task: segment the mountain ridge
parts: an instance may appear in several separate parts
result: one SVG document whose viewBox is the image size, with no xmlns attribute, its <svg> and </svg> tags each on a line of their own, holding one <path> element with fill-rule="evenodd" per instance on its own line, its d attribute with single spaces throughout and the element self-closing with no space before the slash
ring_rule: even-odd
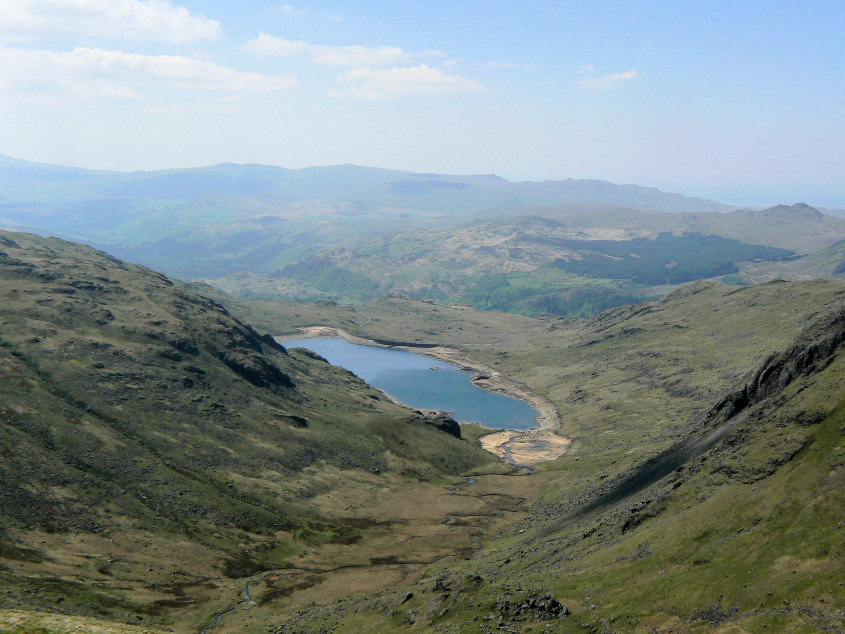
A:
<svg viewBox="0 0 845 634">
<path fill-rule="evenodd" d="M 308 189 L 308 182 L 316 176 L 326 181 L 323 186 L 330 196 L 344 193 L 348 195 L 374 186 L 382 188 L 396 180 L 407 179 L 419 182 L 430 181 L 479 186 L 494 190 L 487 194 L 494 196 L 487 206 L 503 205 L 515 195 L 543 199 L 559 199 L 569 202 L 589 202 L 595 195 L 600 202 L 610 195 L 612 202 L 631 197 L 650 208 L 665 211 L 681 211 L 694 209 L 700 211 L 725 211 L 733 207 L 705 199 L 665 192 L 653 187 L 645 187 L 633 184 L 618 184 L 595 179 L 575 179 L 532 181 L 511 181 L 495 175 L 457 175 L 425 173 L 347 164 L 293 168 L 251 163 L 242 164 L 226 162 L 208 166 L 125 172 L 94 170 L 20 160 L 6 155 L 0 155 L 0 180 L 3 172 L 19 168 L 35 182 L 39 181 L 39 171 L 46 175 L 66 174 L 93 180 L 109 179 L 119 181 L 113 186 L 93 184 L 93 193 L 104 192 L 120 193 L 127 184 L 164 179 L 184 180 L 196 175 L 217 176 L 233 172 L 245 174 L 252 178 L 258 176 L 294 179 L 302 190 L 296 199 L 319 198 L 314 191 Z M 172 192 L 166 189 L 160 191 L 152 187 L 146 192 L 166 199 Z M 342 179 L 333 184 L 331 177 Z M 277 188 L 284 183 L 276 182 L 273 186 Z M 281 193 L 270 191 L 271 195 L 277 196 Z M 500 191 L 500 197 L 496 198 L 496 191 Z M 206 195 L 214 188 L 205 190 Z M 502 192 L 509 189 L 514 193 Z"/>
</svg>

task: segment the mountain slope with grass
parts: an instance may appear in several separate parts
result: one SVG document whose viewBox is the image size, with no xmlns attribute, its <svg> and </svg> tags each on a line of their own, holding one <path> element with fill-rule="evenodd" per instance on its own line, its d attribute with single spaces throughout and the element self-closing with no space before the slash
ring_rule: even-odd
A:
<svg viewBox="0 0 845 634">
<path fill-rule="evenodd" d="M 780 262 L 763 262 L 747 263 L 741 266 L 738 278 L 746 283 L 757 283 L 774 279 L 782 279 L 803 280 L 815 278 L 828 278 L 845 279 L 845 239 L 825 248 L 821 249 L 798 259 Z"/>
<path fill-rule="evenodd" d="M 439 488 L 432 484 L 493 461 L 480 447 L 442 431 L 444 420 L 398 406 L 350 373 L 304 351 L 288 350 L 231 315 L 223 306 L 162 275 L 78 244 L 19 233 L 0 232 L 0 573 L 0 610 L 30 610 L 197 630 L 228 606 L 237 580 L 265 570 L 302 566 L 302 558 L 329 548 L 335 554 L 365 538 L 378 521 L 337 511 L 337 502 L 314 503 L 315 496 L 372 489 L 379 482 L 388 487 Z"/>
</svg>

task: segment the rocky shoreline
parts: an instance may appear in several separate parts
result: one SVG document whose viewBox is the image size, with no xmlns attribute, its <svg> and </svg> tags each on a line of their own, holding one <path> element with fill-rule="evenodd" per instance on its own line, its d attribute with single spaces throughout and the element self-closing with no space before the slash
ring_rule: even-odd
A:
<svg viewBox="0 0 845 634">
<path fill-rule="evenodd" d="M 351 343 L 400 349 L 422 355 L 457 366 L 462 370 L 472 373 L 472 383 L 484 390 L 527 402 L 539 413 L 536 419 L 538 427 L 528 430 L 495 430 L 479 439 L 483 448 L 505 461 L 520 467 L 528 466 L 555 459 L 564 453 L 572 441 L 557 434 L 560 424 L 559 412 L 550 400 L 532 391 L 525 385 L 502 376 L 499 372 L 470 358 L 460 351 L 446 346 L 423 347 L 399 342 L 388 342 L 360 337 L 338 328 L 326 326 L 299 327 L 296 333 L 275 337 L 282 345 L 287 340 L 303 338 L 341 338 Z"/>
</svg>

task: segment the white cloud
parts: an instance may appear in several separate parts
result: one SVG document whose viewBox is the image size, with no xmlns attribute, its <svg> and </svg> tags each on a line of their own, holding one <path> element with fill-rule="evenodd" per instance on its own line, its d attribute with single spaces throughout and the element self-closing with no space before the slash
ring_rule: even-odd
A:
<svg viewBox="0 0 845 634">
<path fill-rule="evenodd" d="M 346 71 L 337 79 L 344 82 L 355 82 L 360 85 L 347 89 L 334 91 L 330 94 L 335 97 L 354 96 L 370 99 L 383 99 L 397 96 L 439 93 L 475 93 L 484 91 L 484 87 L 480 82 L 457 75 L 448 74 L 441 70 L 424 65 L 413 67 L 396 68 L 386 69 L 359 68 Z"/>
<path fill-rule="evenodd" d="M 297 8 L 289 4 L 283 4 L 276 8 L 279 11 L 290 16 L 309 16 L 314 14 L 308 10 Z M 342 22 L 343 18 L 339 14 L 326 12 L 316 14 L 321 18 L 335 22 Z"/>
<path fill-rule="evenodd" d="M 217 21 L 193 14 L 185 7 L 174 5 L 167 0 L 1 0 L 0 5 L 0 35 L 18 41 L 27 40 L 43 36 L 77 36 L 179 42 L 217 39 L 220 35 L 220 25 Z"/>
<path fill-rule="evenodd" d="M 142 111 L 148 114 L 153 115 L 158 117 L 165 116 L 172 120 L 184 120 L 189 117 L 198 115 L 213 114 L 236 114 L 241 108 L 241 104 L 235 103 L 228 103 L 224 100 L 221 102 L 207 103 L 183 104 L 154 104 L 143 107 Z"/>
<path fill-rule="evenodd" d="M 617 87 L 625 82 L 636 79 L 639 76 L 635 70 L 625 72 L 608 74 L 598 77 L 584 77 L 578 80 L 577 85 L 582 88 L 593 90 L 609 89 Z M 584 69 L 590 69 L 595 67 L 589 66 Z M 585 72 L 590 72 L 592 71 L 581 69 Z"/>
<path fill-rule="evenodd" d="M 100 96 L 104 98 L 115 99 L 140 99 L 140 95 L 129 87 L 117 84 L 105 84 L 100 89 Z"/>
<path fill-rule="evenodd" d="M 55 84 L 64 92 L 73 94 L 85 99 L 120 100 L 137 100 L 141 99 L 140 95 L 134 90 L 128 86 L 103 80 L 79 77 L 59 78 Z"/>
<path fill-rule="evenodd" d="M 70 51 L 57 52 L 45 50 L 14 48 L 0 46 L 0 84 L 6 93 L 33 93 L 59 91 L 91 97 L 122 98 L 139 98 L 138 89 L 130 84 L 146 85 L 150 83 L 180 88 L 232 91 L 277 91 L 291 88 L 297 84 L 296 75 L 271 76 L 231 69 L 214 63 L 178 55 L 147 55 L 127 53 L 117 50 L 107 50 L 78 47 Z"/>
<path fill-rule="evenodd" d="M 409 63 L 414 57 L 425 56 L 444 56 L 440 51 L 428 50 L 415 54 L 409 53 L 398 47 L 382 46 L 378 47 L 354 46 L 333 46 L 317 45 L 297 40 L 288 40 L 260 32 L 258 37 L 247 42 L 243 47 L 247 52 L 258 55 L 290 57 L 299 54 L 305 54 L 313 63 L 327 65 L 357 67 L 386 66 Z"/>
<path fill-rule="evenodd" d="M 265 33 L 260 33 L 258 37 L 247 42 L 243 47 L 247 52 L 258 55 L 277 56 L 287 57 L 308 50 L 310 45 L 306 42 L 302 41 L 287 40 L 269 35 Z"/>
</svg>

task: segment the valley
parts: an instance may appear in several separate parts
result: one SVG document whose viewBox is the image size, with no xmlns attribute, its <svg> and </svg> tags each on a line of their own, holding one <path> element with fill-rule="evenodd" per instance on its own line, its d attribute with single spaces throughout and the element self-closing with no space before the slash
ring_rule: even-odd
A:
<svg viewBox="0 0 845 634">
<path fill-rule="evenodd" d="M 423 600 L 400 608 L 404 589 L 301 610 L 288 631 L 317 631 L 336 621 L 338 631 L 353 631 L 371 622 L 386 630 L 409 628 L 420 619 L 425 627 L 477 632 L 503 621 L 522 631 L 543 631 L 549 622 L 520 616 L 517 607 L 527 596 L 554 595 L 573 611 L 561 631 L 577 630 L 583 625 L 626 631 L 693 631 L 713 624 L 754 629 L 764 626 L 810 632 L 841 624 L 842 594 L 836 583 L 842 569 L 836 529 L 842 501 L 842 455 L 841 436 L 843 387 L 840 356 L 821 353 L 793 377 L 780 372 L 782 384 L 731 415 L 725 404 L 740 401 L 732 394 L 748 392 L 745 382 L 770 373 L 765 365 L 813 347 L 824 329 L 832 338 L 826 350 L 841 349 L 844 288 L 840 282 L 819 280 L 806 283 L 774 282 L 744 289 L 706 282 L 686 286 L 657 303 L 611 311 L 594 320 L 535 319 L 391 298 L 361 309 L 328 304 L 248 303 L 253 319 L 342 325 L 345 330 L 372 338 L 420 343 L 429 341 L 435 327 L 440 340 L 550 397 L 560 411 L 560 433 L 573 442 L 561 459 L 536 465 L 537 473 L 551 478 L 525 519 L 489 542 L 479 556 L 456 566 L 441 566 L 408 590 Z M 692 454 L 620 497 L 616 494 L 663 459 L 709 433 L 717 444 L 703 454 Z M 248 309 L 232 298 L 232 311 Z M 484 580 L 468 584 L 461 575 Z M 632 579 L 647 578 L 645 587 Z"/>
<path fill-rule="evenodd" d="M 376 589 L 410 577 L 425 564 L 475 548 L 470 536 L 494 526 L 537 486 L 468 441 L 453 436 L 455 423 L 396 405 L 346 371 L 279 345 L 231 316 L 219 303 L 188 291 L 162 276 L 76 244 L 20 234 L 3 234 L 2 275 L 3 430 L 2 441 L 2 609 L 31 609 L 196 631 L 237 602 L 245 580 L 264 570 L 275 572 L 261 583 L 281 597 L 314 595 L 339 596 L 357 589 Z M 472 472 L 474 486 L 467 495 L 451 495 Z M 382 574 L 356 573 L 376 567 Z"/>
<path fill-rule="evenodd" d="M 344 167 L 336 206 L 328 216 L 315 215 L 305 194 L 279 194 L 286 172 L 220 165 L 209 172 L 128 175 L 75 173 L 72 191 L 53 174 L 52 197 L 75 195 L 85 214 L 29 215 L 52 229 L 69 229 L 112 251 L 22 232 L 0 231 L 0 501 L 0 628 L 11 631 L 227 632 L 494 631 L 835 631 L 844 627 L 840 527 L 844 505 L 842 431 L 845 390 L 845 281 L 841 280 L 843 221 L 804 204 L 755 210 L 666 213 L 617 206 L 621 201 L 562 204 L 487 178 L 388 174 Z M 474 385 L 527 402 L 540 414 L 536 428 L 502 430 L 458 421 L 448 412 L 408 406 L 319 355 L 284 342 L 322 335 L 427 355 L 422 370 L 447 362 L 472 373 Z M 91 196 L 118 180 L 141 218 L 157 196 L 187 196 L 163 213 L 175 234 L 155 246 L 126 225 L 98 224 Z M 194 213 L 221 182 L 261 172 L 274 184 L 240 212 Z M 367 207 L 358 188 L 369 178 L 381 201 L 389 187 L 395 209 Z M 193 281 L 183 281 L 115 257 L 133 252 Z M 511 205 L 457 212 L 483 191 Z M 597 189 L 615 196 L 632 192 L 616 185 Z M 578 186 L 548 185 L 555 197 Z M 10 194 L 23 200 L 26 178 Z M 204 228 L 173 220 L 181 214 Z"/>
<path fill-rule="evenodd" d="M 845 44 L 845 2 L 558 1 L 457 2 L 126 0 L 0 0 L 0 634 L 845 634 Z"/>
</svg>

